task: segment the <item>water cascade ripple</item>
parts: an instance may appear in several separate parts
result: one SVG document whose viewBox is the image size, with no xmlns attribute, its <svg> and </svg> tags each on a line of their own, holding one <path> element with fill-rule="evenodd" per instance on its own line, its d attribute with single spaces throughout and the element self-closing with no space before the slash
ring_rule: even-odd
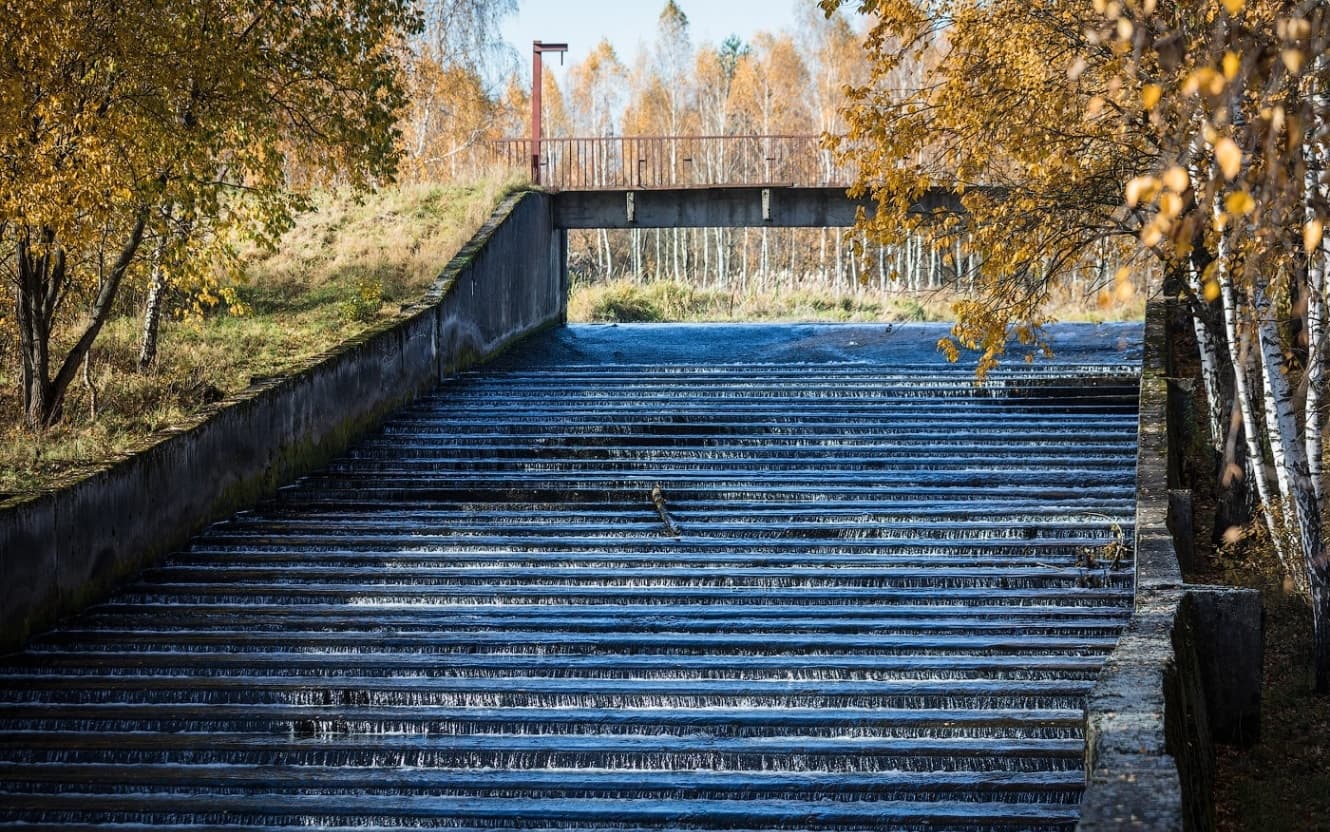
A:
<svg viewBox="0 0 1330 832">
<path fill-rule="evenodd" d="M 1133 499 L 1140 328 L 1131 324 L 1055 327 L 1055 358 L 1006 364 L 978 383 L 970 366 L 946 363 L 932 347 L 945 330 L 934 326 L 579 326 L 545 333 L 488 367 L 448 379 L 324 469 L 283 488 L 275 498 L 215 525 L 112 596 L 0 662 L 0 829 L 160 828 L 549 830 L 720 829 L 1052 830 L 1074 827 L 1083 783 L 1083 699 L 1131 612 L 1133 585 Z"/>
</svg>

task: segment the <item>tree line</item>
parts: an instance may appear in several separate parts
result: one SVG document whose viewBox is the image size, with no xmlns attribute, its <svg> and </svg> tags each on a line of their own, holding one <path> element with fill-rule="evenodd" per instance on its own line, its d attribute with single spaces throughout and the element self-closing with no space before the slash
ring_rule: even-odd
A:
<svg viewBox="0 0 1330 832">
<path fill-rule="evenodd" d="M 541 81 L 547 170 L 566 170 L 575 185 L 610 186 L 639 177 L 635 164 L 646 168 L 646 185 L 698 182 L 849 182 L 852 174 L 821 138 L 845 132 L 844 90 L 868 79 L 862 18 L 842 13 L 825 14 L 811 1 L 799 10 L 794 31 L 759 32 L 746 42 L 733 34 L 720 43 L 695 42 L 685 9 L 675 0 L 665 0 L 652 37 L 632 56 L 624 56 L 604 38 L 567 70 L 562 86 L 548 66 Z M 742 293 L 807 288 L 840 292 L 971 290 L 978 256 L 955 246 L 941 252 L 920 237 L 888 242 L 831 230 L 777 229 L 580 230 L 570 235 L 569 262 L 575 281 L 599 281 L 624 278 L 638 282 L 665 279 Z M 408 175 L 443 178 L 482 174 L 496 163 L 495 141 L 529 135 L 530 79 L 511 71 L 486 91 L 486 64 L 474 63 L 440 72 L 428 58 L 418 66 L 410 114 L 405 123 Z M 1121 266 L 1116 248 L 1093 251 L 1076 263 L 1075 289 L 1092 298 Z M 730 137 L 736 139 L 631 144 L 628 158 L 614 158 L 610 142 L 570 147 L 561 138 L 660 137 Z M 893 69 L 893 83 L 903 86 L 916 82 L 939 57 L 931 47 L 914 61 Z M 526 169 L 530 149 L 524 145 L 499 160 Z M 736 141 L 748 136 L 797 136 L 801 140 Z"/>
</svg>

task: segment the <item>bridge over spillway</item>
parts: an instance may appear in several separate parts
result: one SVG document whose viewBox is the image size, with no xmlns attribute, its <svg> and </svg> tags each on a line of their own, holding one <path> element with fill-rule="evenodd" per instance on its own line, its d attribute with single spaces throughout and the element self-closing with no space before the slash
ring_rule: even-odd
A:
<svg viewBox="0 0 1330 832">
<path fill-rule="evenodd" d="M 209 530 L 117 593 L 0 662 L 0 829 L 154 828 L 747 829 L 1063 829 L 1075 825 L 1084 779 L 1084 698 L 1131 612 L 1139 326 L 1066 326 L 1056 330 L 1056 359 L 1004 367 L 976 385 L 971 369 L 936 355 L 937 326 L 714 326 L 574 326 L 545 331 L 484 369 L 453 375 L 328 466 Z"/>
</svg>

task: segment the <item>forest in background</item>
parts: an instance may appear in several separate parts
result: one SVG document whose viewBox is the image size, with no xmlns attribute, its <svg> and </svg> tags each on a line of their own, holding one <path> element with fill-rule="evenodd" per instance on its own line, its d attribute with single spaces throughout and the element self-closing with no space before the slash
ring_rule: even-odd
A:
<svg viewBox="0 0 1330 832">
<path fill-rule="evenodd" d="M 548 169 L 572 167 L 580 183 L 594 187 L 606 180 L 632 179 L 634 159 L 612 158 L 614 150 L 587 143 L 602 159 L 562 159 L 583 152 L 559 139 L 613 139 L 625 137 L 793 137 L 764 140 L 694 142 L 684 147 L 632 147 L 649 170 L 662 166 L 702 182 L 810 181 L 849 184 L 853 177 L 822 136 L 844 134 L 845 89 L 866 82 L 870 68 L 864 57 L 865 17 L 839 10 L 829 15 L 812 3 L 796 4 L 796 30 L 758 31 L 748 42 L 732 35 L 720 43 L 694 41 L 684 2 L 665 0 L 653 35 L 632 55 L 625 54 L 602 38 L 584 59 L 568 67 L 562 87 L 547 66 L 542 81 L 544 156 Z M 743 297 L 814 291 L 853 296 L 901 293 L 947 297 L 972 292 L 980 261 L 959 239 L 942 248 L 920 235 L 887 245 L 842 229 L 654 229 L 577 231 L 570 234 L 569 261 L 574 285 L 668 281 L 697 289 L 718 290 Z M 412 102 L 404 123 L 405 176 L 430 181 L 478 176 L 508 162 L 523 173 L 530 145 L 506 149 L 501 142 L 530 135 L 530 78 L 510 69 L 514 56 L 497 49 L 470 65 L 444 65 L 427 52 L 416 55 L 408 70 Z M 1148 266 L 1122 278 L 1123 250 L 1106 241 L 1065 273 L 1059 298 L 1072 315 L 1077 305 L 1101 314 L 1140 314 L 1135 296 L 1150 275 Z M 903 90 L 917 85 L 942 53 L 942 41 L 923 50 L 914 62 L 894 68 L 890 82 Z"/>
</svg>

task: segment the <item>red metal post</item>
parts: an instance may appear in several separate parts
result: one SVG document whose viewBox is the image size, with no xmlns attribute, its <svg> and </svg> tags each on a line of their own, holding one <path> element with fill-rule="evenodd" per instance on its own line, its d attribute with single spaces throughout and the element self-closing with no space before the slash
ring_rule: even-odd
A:
<svg viewBox="0 0 1330 832">
<path fill-rule="evenodd" d="M 541 185 L 541 132 L 542 110 L 541 95 L 543 83 L 542 53 L 547 52 L 567 52 L 567 43 L 547 44 L 535 39 L 533 48 L 531 140 L 531 170 L 533 184 Z"/>
</svg>

